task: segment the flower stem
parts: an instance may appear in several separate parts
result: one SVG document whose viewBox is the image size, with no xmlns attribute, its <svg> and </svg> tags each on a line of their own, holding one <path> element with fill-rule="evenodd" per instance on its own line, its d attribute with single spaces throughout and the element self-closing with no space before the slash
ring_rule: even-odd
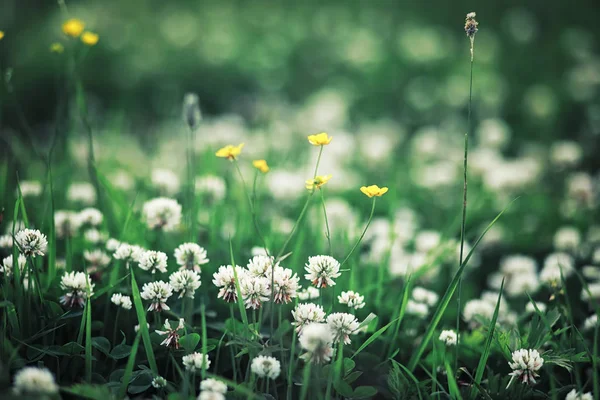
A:
<svg viewBox="0 0 600 400">
<path fill-rule="evenodd" d="M 376 197 L 373 197 L 372 207 L 371 209 L 369 218 L 367 223 L 361 235 L 349 253 L 345 258 L 340 265 L 340 267 L 344 265 L 356 249 L 362 240 L 372 220 L 374 213 L 376 202 Z"/>
<path fill-rule="evenodd" d="M 323 211 L 326 227 L 326 235 L 328 243 L 328 250 L 329 250 L 328 254 L 331 255 L 332 251 L 331 240 L 330 230 L 328 220 L 323 190 L 322 187 L 320 191 Z"/>
<path fill-rule="evenodd" d="M 311 199 L 314 192 L 311 192 L 307 197 L 307 199 L 300 214 L 298 218 L 295 222 L 293 227 L 284 244 L 282 248 L 275 258 L 275 262 L 276 261 L 284 254 L 286 248 L 297 229 L 298 226 L 300 222 L 303 218 L 309 205 Z"/>
<path fill-rule="evenodd" d="M 304 367 L 302 385 L 300 397 L 300 400 L 305 400 L 308 393 L 308 389 L 310 385 L 311 371 L 312 362 L 306 362 Z"/>
<path fill-rule="evenodd" d="M 292 386 L 293 388 L 292 380 L 292 376 L 294 368 L 295 360 L 294 355 L 295 357 L 295 351 L 297 339 L 297 334 L 295 328 L 293 331 L 293 335 L 290 353 L 290 358 L 288 366 L 287 383 L 287 387 L 286 400 L 292 400 Z"/>
</svg>

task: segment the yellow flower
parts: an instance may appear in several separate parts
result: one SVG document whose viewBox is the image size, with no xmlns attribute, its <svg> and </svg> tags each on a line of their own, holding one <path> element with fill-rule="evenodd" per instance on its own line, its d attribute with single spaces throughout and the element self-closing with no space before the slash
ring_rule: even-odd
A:
<svg viewBox="0 0 600 400">
<path fill-rule="evenodd" d="M 99 39 L 99 35 L 92 32 L 86 31 L 81 35 L 81 39 L 83 43 L 89 46 L 93 46 L 96 45 Z"/>
<path fill-rule="evenodd" d="M 387 193 L 388 189 L 389 188 L 385 187 L 380 188 L 376 185 L 372 185 L 367 187 L 363 186 L 360 188 L 361 192 L 370 198 L 374 197 L 380 197 L 386 193 Z"/>
<path fill-rule="evenodd" d="M 313 179 L 306 180 L 305 184 L 306 188 L 310 191 L 320 188 L 328 182 L 332 177 L 332 175 L 327 175 L 325 176 L 317 176 Z"/>
<path fill-rule="evenodd" d="M 59 53 L 59 54 L 64 52 L 64 47 L 61 43 L 55 42 L 56 43 L 52 43 L 50 47 L 50 51 L 54 53 Z"/>
<path fill-rule="evenodd" d="M 62 31 L 67 35 L 73 37 L 79 37 L 83 31 L 85 26 L 84 22 L 79 19 L 71 18 L 63 23 L 62 27 Z"/>
<path fill-rule="evenodd" d="M 220 149 L 216 152 L 216 156 L 218 157 L 227 158 L 231 160 L 236 159 L 236 157 L 240 155 L 243 147 L 245 143 L 241 143 L 239 146 L 228 145 Z"/>
<path fill-rule="evenodd" d="M 2 40 L 4 38 L 5 34 L 3 31 L 0 31 L 0 40 Z"/>
<path fill-rule="evenodd" d="M 311 144 L 316 146 L 327 145 L 331 142 L 332 138 L 328 136 L 328 134 L 323 132 L 318 134 L 308 136 L 308 140 Z"/>
<path fill-rule="evenodd" d="M 257 160 L 253 161 L 253 166 L 259 170 L 263 173 L 267 173 L 269 170 L 270 169 L 266 161 L 267 160 L 262 159 L 261 160 Z"/>
</svg>

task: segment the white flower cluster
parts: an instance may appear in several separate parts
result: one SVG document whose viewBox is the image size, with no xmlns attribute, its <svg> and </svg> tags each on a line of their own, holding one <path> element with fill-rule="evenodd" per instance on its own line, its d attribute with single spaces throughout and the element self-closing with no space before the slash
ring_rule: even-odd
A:
<svg viewBox="0 0 600 400">
<path fill-rule="evenodd" d="M 537 263 L 533 258 L 521 255 L 511 255 L 504 258 L 500 261 L 500 271 L 490 275 L 488 282 L 491 287 L 496 290 L 500 289 L 503 277 L 505 281 L 504 289 L 507 296 L 511 297 L 522 296 L 528 293 L 533 293 L 539 288 L 539 279 L 537 273 Z"/>
<path fill-rule="evenodd" d="M 573 273 L 574 267 L 574 259 L 570 254 L 562 252 L 556 252 L 558 253 L 553 253 L 547 256 L 544 262 L 544 265 L 540 273 L 540 280 L 544 283 L 552 287 L 562 287 L 562 282 L 561 275 L 565 279 Z"/>
<path fill-rule="evenodd" d="M 224 400 L 227 392 L 227 385 L 223 382 L 219 380 L 213 378 L 209 378 L 204 380 L 200 383 L 200 388 L 201 392 L 197 399 L 201 400 Z"/>
<path fill-rule="evenodd" d="M 318 288 L 323 288 L 335 285 L 334 278 L 341 276 L 340 269 L 340 264 L 337 260 L 330 256 L 319 255 L 310 257 L 305 267 L 306 272 L 305 277 L 308 281 L 309 279 L 313 285 Z"/>
<path fill-rule="evenodd" d="M 269 356 L 257 356 L 252 360 L 251 365 L 251 371 L 258 376 L 262 378 L 275 379 L 280 375 L 281 371 L 281 366 L 280 362 L 276 358 Z"/>
<path fill-rule="evenodd" d="M 297 328 L 295 328 L 299 335 L 302 333 L 304 327 L 312 323 L 321 323 L 325 321 L 325 312 L 322 306 L 311 303 L 301 303 L 296 306 L 296 308 L 292 311 L 292 315 L 295 320 L 291 323 Z"/>
<path fill-rule="evenodd" d="M 316 288 L 312 286 L 310 286 L 298 292 L 298 299 L 302 301 L 310 300 L 319 298 L 320 294 L 319 289 Z"/>
<path fill-rule="evenodd" d="M 514 379 L 518 379 L 524 384 L 535 384 L 539 374 L 537 373 L 544 363 L 544 359 L 540 355 L 537 350 L 529 349 L 521 349 L 512 353 L 512 362 L 509 362 L 509 366 L 513 371 L 510 373 L 511 379 L 508 385 L 509 387 Z"/>
<path fill-rule="evenodd" d="M 338 296 L 338 300 L 340 304 L 345 304 L 350 308 L 359 309 L 363 308 L 366 304 L 364 300 L 364 296 L 363 296 L 356 292 L 350 290 L 350 291 L 343 292 Z"/>
<path fill-rule="evenodd" d="M 13 240 L 11 235 L 9 234 L 5 234 L 7 235 L 0 235 L 0 249 L 9 249 L 13 247 Z"/>
<path fill-rule="evenodd" d="M 458 336 L 456 332 L 452 330 L 443 330 L 439 336 L 439 340 L 442 342 L 447 346 L 453 346 L 457 344 L 458 340 Z"/>
<path fill-rule="evenodd" d="M 67 198 L 70 202 L 76 203 L 80 203 L 86 205 L 93 205 L 96 201 L 96 192 L 94 187 L 92 184 L 85 182 L 73 182 L 69 187 L 66 194 Z"/>
<path fill-rule="evenodd" d="M 172 287 L 174 291 L 179 293 L 179 298 L 186 297 L 193 299 L 195 291 L 201 286 L 201 279 L 199 274 L 193 270 L 185 270 L 175 272 L 169 276 L 169 282 Z"/>
<path fill-rule="evenodd" d="M 88 283 L 89 285 L 89 296 L 93 295 L 93 291 L 95 284 L 91 282 L 89 275 L 83 272 L 67 272 L 62 276 L 60 286 L 66 293 L 60 298 L 60 302 L 67 307 L 74 307 L 76 306 L 83 307 L 88 297 Z"/>
<path fill-rule="evenodd" d="M 149 250 L 142 253 L 139 259 L 138 264 L 140 268 L 144 270 L 149 271 L 153 274 L 157 272 L 166 273 L 167 271 L 167 256 L 164 252 Z"/>
<path fill-rule="evenodd" d="M 182 207 L 176 200 L 163 197 L 159 197 L 145 202 L 143 206 L 143 215 L 148 227 L 151 229 L 159 229 L 167 232 L 174 231 L 179 226 L 182 215 Z"/>
<path fill-rule="evenodd" d="M 415 287 L 412 292 L 411 299 L 408 300 L 406 308 L 406 312 L 411 315 L 414 315 L 420 318 L 425 318 L 429 313 L 431 307 L 435 306 L 439 298 L 439 297 L 436 293 L 421 287 Z"/>
<path fill-rule="evenodd" d="M 116 293 L 111 296 L 111 302 L 117 306 L 129 310 L 132 308 L 132 302 L 130 297 L 119 293 Z"/>
<path fill-rule="evenodd" d="M 333 355 L 333 348 L 332 346 L 334 338 L 332 333 L 328 325 L 323 323 L 310 323 L 304 327 L 302 333 L 299 337 L 299 344 L 306 352 L 300 356 L 305 362 L 311 362 L 315 364 L 322 364 L 330 361 Z"/>
<path fill-rule="evenodd" d="M 466 321 L 473 327 L 479 325 L 480 322 L 485 321 L 489 321 L 492 319 L 498 299 L 498 292 L 483 292 L 480 299 L 474 299 L 466 302 L 462 312 L 463 318 Z M 506 325 L 513 325 L 517 319 L 517 315 L 511 311 L 507 303 L 503 297 L 500 302 L 498 318 L 497 322 Z"/>
<path fill-rule="evenodd" d="M 177 175 L 173 171 L 166 169 L 157 169 L 152 170 L 151 179 L 152 185 L 163 195 L 169 196 L 173 196 L 179 192 L 180 188 L 180 181 Z"/>
<path fill-rule="evenodd" d="M 12 254 L 7 257 L 3 259 L 2 263 L 0 266 L 0 272 L 6 277 L 12 276 L 13 272 L 14 265 L 13 258 Z M 27 261 L 26 257 L 19 253 L 18 260 L 18 266 L 21 273 L 25 270 L 26 265 Z"/>
<path fill-rule="evenodd" d="M 167 347 L 170 347 L 175 349 L 179 349 L 179 340 L 180 336 L 178 331 L 185 329 L 185 322 L 183 318 L 180 318 L 178 324 L 176 328 L 172 328 L 170 324 L 168 319 L 165 320 L 164 327 L 165 331 L 157 330 L 154 331 L 159 335 L 164 336 L 168 336 L 161 342 L 161 346 L 163 345 Z"/>
<path fill-rule="evenodd" d="M 141 247 L 136 245 L 132 245 L 125 243 L 120 243 L 114 252 L 113 257 L 118 260 L 122 260 L 127 263 L 134 262 L 139 262 L 143 253 L 147 250 Z"/>
<path fill-rule="evenodd" d="M 157 281 L 143 284 L 141 296 L 144 300 L 152 301 L 147 311 L 154 311 L 159 312 L 163 310 L 170 310 L 170 307 L 166 303 L 169 297 L 171 297 L 173 289 L 170 284 L 162 281 Z"/>
<path fill-rule="evenodd" d="M 346 344 L 351 344 L 350 335 L 358 333 L 359 323 L 357 319 L 354 315 L 347 313 L 334 313 L 327 316 L 326 322 L 333 336 L 333 344 L 342 341 Z"/>
<path fill-rule="evenodd" d="M 201 353 L 196 352 L 182 357 L 183 364 L 188 371 L 194 372 L 198 370 L 202 370 L 202 368 L 209 369 L 211 362 L 208 356 Z"/>
<path fill-rule="evenodd" d="M 18 247 L 21 253 L 28 257 L 34 257 L 37 255 L 43 256 L 47 249 L 48 244 L 46 236 L 38 230 L 28 229 L 23 229 L 15 234 L 15 239 Z"/>
<path fill-rule="evenodd" d="M 18 195 L 19 188 L 23 198 L 30 197 L 39 197 L 42 192 L 42 186 L 39 181 L 29 180 L 19 181 L 19 187 L 16 191 Z"/>
<path fill-rule="evenodd" d="M 181 266 L 180 270 L 186 269 L 195 271 L 199 273 L 201 272 L 201 265 L 208 263 L 207 252 L 204 248 L 194 243 L 184 243 L 175 249 L 174 254 L 177 264 Z"/>
<path fill-rule="evenodd" d="M 14 379 L 13 392 L 18 395 L 33 396 L 51 396 L 58 393 L 60 387 L 56 384 L 54 376 L 47 368 L 26 367 L 16 372 Z"/>
<path fill-rule="evenodd" d="M 590 392 L 587 393 L 579 392 L 575 389 L 574 389 L 569 392 L 565 398 L 565 400 L 593 400 L 593 394 Z"/>
<path fill-rule="evenodd" d="M 206 176 L 197 177 L 195 181 L 195 186 L 197 193 L 207 196 L 211 202 L 218 202 L 224 199 L 226 192 L 226 186 L 225 182 L 223 178 L 211 175 L 204 175 Z"/>
</svg>

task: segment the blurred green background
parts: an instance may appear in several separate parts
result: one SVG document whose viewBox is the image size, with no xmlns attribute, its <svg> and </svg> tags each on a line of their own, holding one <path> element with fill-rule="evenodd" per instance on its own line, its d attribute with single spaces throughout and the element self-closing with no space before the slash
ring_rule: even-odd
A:
<svg viewBox="0 0 600 400">
<path fill-rule="evenodd" d="M 468 93 L 469 44 L 463 30 L 464 14 L 476 10 L 480 26 L 475 45 L 476 118 L 502 117 L 513 129 L 513 145 L 517 148 L 523 139 L 548 140 L 567 136 L 595 149 L 600 128 L 599 90 L 600 70 L 598 51 L 600 7 L 596 1 L 561 2 L 531 1 L 474 2 L 470 1 L 269 1 L 179 1 L 173 2 L 132 0 L 128 1 L 67 1 L 69 16 L 84 19 L 87 28 L 101 35 L 98 45 L 90 49 L 81 67 L 82 77 L 97 115 L 122 114 L 127 131 L 150 136 L 156 121 L 179 116 L 182 95 L 189 91 L 199 93 L 204 115 L 239 114 L 258 125 L 284 104 L 326 104 L 332 113 L 343 111 L 343 125 L 349 128 L 362 121 L 387 117 L 402 123 L 409 135 L 417 126 L 454 121 L 458 111 L 464 111 Z M 67 17 L 55 1 L 2 0 L 0 26 L 6 36 L 0 43 L 1 68 L 12 68 L 11 84 L 29 122 L 40 132 L 54 119 L 56 100 L 64 81 L 65 62 L 48 50 L 51 42 L 69 43 L 59 28 Z M 17 128 L 19 123 L 9 101 L 2 101 L 3 125 Z"/>
</svg>

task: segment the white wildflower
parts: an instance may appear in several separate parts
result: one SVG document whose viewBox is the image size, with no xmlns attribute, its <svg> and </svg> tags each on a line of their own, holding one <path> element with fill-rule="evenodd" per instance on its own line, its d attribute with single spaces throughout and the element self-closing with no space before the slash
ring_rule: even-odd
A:
<svg viewBox="0 0 600 400">
<path fill-rule="evenodd" d="M 21 194 L 23 198 L 30 197 L 37 197 L 41 195 L 42 191 L 42 186 L 40 182 L 31 180 L 19 181 L 19 186 L 16 191 L 18 195 L 18 190 L 20 187 Z"/>
<path fill-rule="evenodd" d="M 266 278 L 254 277 L 246 275 L 240 280 L 240 291 L 245 305 L 247 309 L 251 308 L 256 309 L 260 308 L 264 302 L 269 301 L 271 293 L 268 280 Z"/>
<path fill-rule="evenodd" d="M 132 302 L 130 297 L 119 293 L 116 293 L 111 296 L 111 302 L 117 306 L 129 310 L 132 308 Z"/>
<path fill-rule="evenodd" d="M 350 290 L 350 291 L 343 292 L 338 296 L 338 300 L 340 304 L 345 304 L 350 308 L 359 309 L 363 308 L 365 305 L 364 297 L 358 293 Z"/>
<path fill-rule="evenodd" d="M 160 229 L 166 232 L 174 231 L 179 226 L 182 215 L 182 207 L 176 200 L 168 198 L 160 197 L 145 202 L 143 206 L 143 213 L 145 221 L 150 229 Z"/>
<path fill-rule="evenodd" d="M 11 235 L 7 234 L 5 235 L 0 235 L 0 249 L 8 249 L 13 247 L 13 240 Z"/>
<path fill-rule="evenodd" d="M 351 344 L 350 335 L 352 334 L 356 334 L 359 327 L 359 323 L 357 319 L 354 315 L 347 313 L 335 313 L 328 315 L 326 321 L 333 335 L 333 342 L 336 343 L 343 340 L 344 344 Z"/>
<path fill-rule="evenodd" d="M 157 272 L 166 273 L 167 271 L 167 256 L 164 252 L 148 250 L 141 254 L 139 261 L 139 267 L 144 270 L 149 271 L 153 274 Z"/>
<path fill-rule="evenodd" d="M 299 343 L 302 349 L 306 350 L 306 353 L 300 356 L 307 362 L 311 362 L 315 364 L 322 364 L 330 361 L 333 354 L 333 350 L 332 346 L 333 340 L 333 335 L 328 325 L 321 323 L 311 323 L 304 327 L 302 333 L 299 337 Z"/>
<path fill-rule="evenodd" d="M 600 282 L 595 282 L 597 283 L 589 283 L 587 286 L 587 291 L 585 287 L 583 288 L 582 289 L 581 295 L 581 299 L 589 302 L 591 299 L 598 300 L 600 299 Z"/>
<path fill-rule="evenodd" d="M 109 238 L 106 243 L 105 248 L 106 246 L 106 250 L 113 252 L 116 251 L 121 244 L 122 243 L 113 238 Z"/>
<path fill-rule="evenodd" d="M 111 260 L 110 256 L 103 251 L 98 249 L 90 251 L 86 249 L 83 254 L 85 260 L 87 264 L 88 272 L 94 272 L 98 269 L 107 266 Z"/>
<path fill-rule="evenodd" d="M 85 182 L 77 182 L 71 184 L 68 189 L 66 194 L 67 198 L 70 202 L 83 204 L 88 205 L 93 205 L 96 201 L 96 192 L 94 187 L 92 184 Z"/>
<path fill-rule="evenodd" d="M 583 324 L 582 328 L 584 331 L 594 329 L 597 324 L 598 326 L 598 316 L 597 314 L 593 314 L 587 318 L 586 319 Z"/>
<path fill-rule="evenodd" d="M 86 273 L 80 272 L 67 272 L 62 276 L 60 286 L 66 293 L 60 298 L 60 302 L 64 305 L 71 308 L 76 306 L 83 307 L 88 297 L 88 282 L 89 284 L 89 296 L 93 295 L 93 289 L 95 285 Z"/>
<path fill-rule="evenodd" d="M 194 243 L 182 243 L 179 247 L 175 249 L 174 256 L 178 265 L 180 265 L 182 270 L 184 269 L 193 270 L 197 272 L 201 272 L 201 266 L 209 262 L 209 260 L 207 257 L 207 251 L 202 247 Z"/>
<path fill-rule="evenodd" d="M 224 394 L 216 392 L 210 391 L 202 391 L 195 400 L 226 400 L 226 398 Z"/>
<path fill-rule="evenodd" d="M 439 336 L 439 340 L 443 342 L 446 346 L 453 346 L 457 344 L 458 338 L 458 337 L 455 331 L 451 330 L 443 330 Z"/>
<path fill-rule="evenodd" d="M 212 378 L 208 378 L 203 380 L 200 384 L 200 390 L 203 391 L 213 392 L 223 394 L 227 394 L 227 384 L 219 380 Z"/>
<path fill-rule="evenodd" d="M 7 257 L 3 259 L 2 263 L 0 266 L 0 272 L 7 277 L 12 276 L 14 267 L 13 256 L 12 254 Z M 19 270 L 22 274 L 25 269 L 27 261 L 26 257 L 20 253 L 18 257 L 18 262 Z"/>
<path fill-rule="evenodd" d="M 525 308 L 525 312 L 528 313 L 536 313 L 536 311 L 533 303 L 532 302 L 528 302 Z M 545 313 L 547 309 L 547 305 L 544 303 L 539 302 L 535 302 L 535 306 L 538 308 L 541 313 Z"/>
<path fill-rule="evenodd" d="M 197 370 L 202 370 L 202 368 L 209 369 L 211 362 L 208 356 L 197 352 L 182 357 L 183 364 L 188 371 L 194 372 Z"/>
<path fill-rule="evenodd" d="M 275 269 L 275 273 L 273 277 L 266 277 L 269 287 L 273 282 L 273 289 L 274 293 L 273 297 L 276 304 L 287 303 L 291 302 L 293 298 L 297 297 L 297 291 L 299 288 L 299 277 L 290 269 L 277 266 Z"/>
<path fill-rule="evenodd" d="M 577 389 L 572 389 L 567 395 L 564 400 L 593 400 L 593 396 L 591 392 L 585 393 L 581 392 L 581 393 L 576 390 Z"/>
<path fill-rule="evenodd" d="M 90 207 L 86 208 L 79 212 L 78 216 L 79 222 L 83 225 L 98 226 L 102 224 L 103 220 L 103 216 L 102 212 L 95 208 Z"/>
<path fill-rule="evenodd" d="M 306 272 L 305 277 L 306 279 L 311 281 L 314 286 L 318 288 L 323 288 L 335 285 L 333 279 L 338 277 L 342 274 L 339 271 L 340 267 L 340 263 L 332 257 L 320 255 L 310 257 L 305 267 Z"/>
<path fill-rule="evenodd" d="M 578 229 L 574 227 L 570 226 L 566 226 L 559 229 L 555 234 L 553 240 L 554 246 L 556 250 L 563 251 L 572 251 L 576 250 L 579 246 L 581 242 L 581 235 Z"/>
<path fill-rule="evenodd" d="M 421 287 L 415 287 L 412 292 L 412 296 L 413 300 L 419 303 L 423 303 L 432 308 L 437 302 L 440 297 L 434 292 Z"/>
<path fill-rule="evenodd" d="M 56 383 L 53 375 L 47 368 L 28 367 L 24 367 L 16 373 L 14 379 L 13 392 L 18 395 L 35 396 L 52 396 L 58 393 L 59 387 Z"/>
<path fill-rule="evenodd" d="M 266 255 L 257 255 L 248 261 L 247 267 L 249 275 L 255 277 L 262 277 L 264 278 L 269 277 L 273 268 L 279 265 L 278 263 L 274 266 L 274 258 Z"/>
<path fill-rule="evenodd" d="M 193 299 L 195 291 L 201 286 L 201 280 L 200 275 L 196 272 L 192 270 L 181 270 L 183 271 L 178 271 L 170 275 L 169 281 L 174 291 L 179 293 L 179 298 L 186 297 Z"/>
<path fill-rule="evenodd" d="M 94 244 L 98 244 L 103 242 L 108 238 L 107 234 L 96 229 L 89 229 L 84 232 L 84 239 L 88 242 Z"/>
<path fill-rule="evenodd" d="M 151 179 L 152 184 L 162 195 L 173 196 L 179 192 L 180 186 L 180 181 L 177 175 L 173 172 L 169 170 L 165 169 L 153 169 Z"/>
<path fill-rule="evenodd" d="M 251 365 L 251 371 L 258 376 L 262 378 L 275 379 L 280 375 L 281 371 L 281 366 L 280 362 L 276 358 L 269 356 L 257 356 L 252 360 Z"/>
<path fill-rule="evenodd" d="M 539 374 L 537 373 L 544 363 L 544 359 L 540 355 L 537 350 L 529 349 L 521 349 L 512 353 L 512 358 L 513 362 L 509 362 L 509 366 L 514 371 L 510 373 L 511 379 L 507 387 L 511 385 L 512 382 L 515 378 L 519 380 L 524 384 L 535 384 Z"/>
<path fill-rule="evenodd" d="M 46 235 L 42 234 L 39 230 L 28 229 L 24 229 L 15 234 L 15 239 L 18 247 L 21 253 L 28 257 L 34 257 L 37 255 L 43 256 L 47 248 L 48 244 L 47 240 Z"/>
<path fill-rule="evenodd" d="M 420 318 L 425 318 L 429 313 L 429 309 L 428 305 L 423 303 L 419 303 L 411 299 L 409 299 L 407 303 L 406 310 L 407 314 L 414 315 Z"/>
<path fill-rule="evenodd" d="M 320 323 L 325 321 L 325 313 L 322 306 L 311 303 L 301 303 L 296 306 L 296 308 L 292 311 L 292 315 L 295 321 L 291 324 L 295 326 L 296 332 L 301 333 L 303 329 L 307 324 L 314 323 Z"/>
<path fill-rule="evenodd" d="M 167 386 L 167 380 L 164 378 L 160 376 L 154 377 L 151 383 L 153 387 L 158 389 L 163 388 Z"/>
<path fill-rule="evenodd" d="M 125 243 L 121 243 L 116 250 L 113 256 L 116 259 L 125 261 L 126 263 L 135 262 L 139 262 L 142 255 L 146 250 L 141 247 L 136 245 L 132 245 Z"/>
<path fill-rule="evenodd" d="M 562 286 L 561 275 L 565 279 L 573 273 L 574 263 L 573 257 L 566 253 L 552 253 L 546 257 L 543 268 L 540 273 L 540 280 L 545 283 L 553 287 L 558 287 Z"/>
<path fill-rule="evenodd" d="M 196 192 L 209 198 L 209 202 L 218 202 L 224 199 L 226 192 L 226 185 L 224 179 L 220 177 L 209 175 L 197 177 L 195 183 Z"/>
<path fill-rule="evenodd" d="M 66 210 L 57 210 L 54 214 L 54 220 L 56 233 L 58 237 L 69 237 L 74 236 L 80 227 L 81 226 L 81 222 L 79 218 L 79 214 L 75 212 Z"/>
<path fill-rule="evenodd" d="M 316 288 L 312 286 L 310 286 L 298 292 L 298 299 L 304 301 L 319 298 L 320 294 L 319 289 Z"/>
<path fill-rule="evenodd" d="M 147 283 L 142 287 L 142 291 L 141 296 L 144 300 L 150 300 L 151 304 L 148 309 L 148 311 L 154 311 L 159 312 L 163 310 L 170 310 L 170 307 L 165 303 L 172 294 L 172 288 L 170 284 L 162 281 L 156 281 Z"/>
<path fill-rule="evenodd" d="M 223 298 L 223 300 L 230 303 L 233 302 L 237 302 L 237 295 L 234 271 L 231 265 L 221 266 L 217 272 L 213 274 L 213 284 L 219 288 L 218 298 Z M 236 270 L 238 281 L 241 282 L 246 274 L 246 270 L 236 265 Z"/>
<path fill-rule="evenodd" d="M 168 336 L 161 342 L 161 346 L 163 345 L 167 347 L 170 347 L 175 349 L 179 349 L 179 340 L 180 336 L 178 331 L 183 330 L 185 327 L 184 319 L 180 318 L 178 324 L 176 328 L 172 328 L 170 324 L 168 319 L 165 320 L 164 326 L 165 330 L 164 331 L 156 329 L 155 331 L 157 334 L 163 336 Z"/>
</svg>

